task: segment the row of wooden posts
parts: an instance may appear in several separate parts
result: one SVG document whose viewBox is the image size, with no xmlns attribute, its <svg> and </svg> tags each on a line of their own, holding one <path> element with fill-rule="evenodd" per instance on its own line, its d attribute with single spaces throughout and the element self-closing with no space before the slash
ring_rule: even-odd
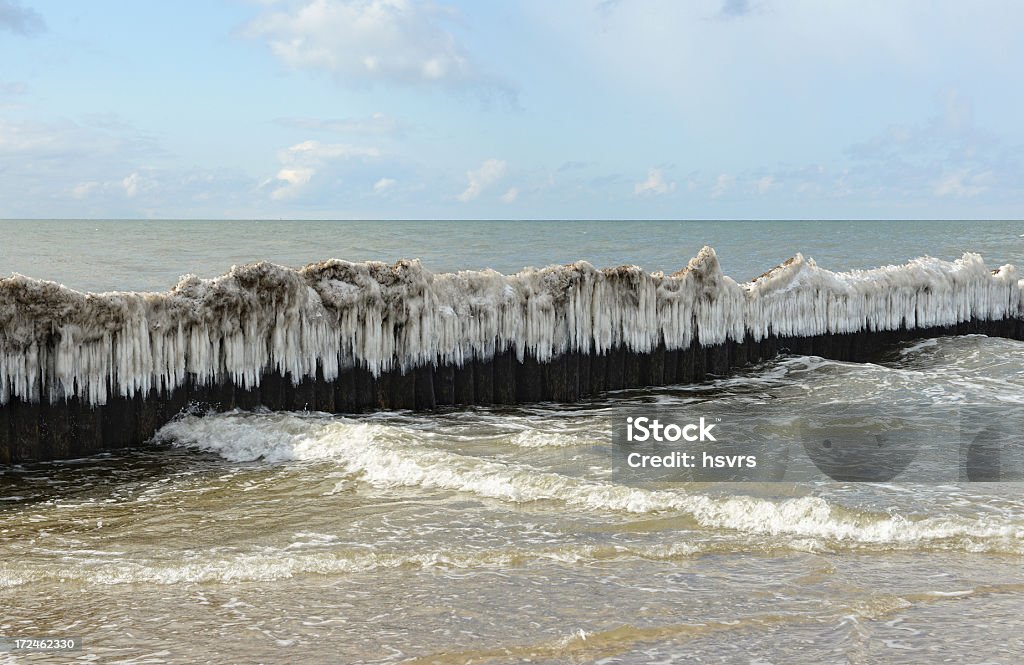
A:
<svg viewBox="0 0 1024 665">
<path fill-rule="evenodd" d="M 1024 340 L 1024 319 L 1008 319 L 993 321 L 972 321 L 954 326 L 798 337 L 753 339 L 675 350 L 660 347 L 649 353 L 638 353 L 622 347 L 603 353 L 566 353 L 542 364 L 529 355 L 521 362 L 508 350 L 486 360 L 474 360 L 463 365 L 426 365 L 404 372 L 396 370 L 374 377 L 365 367 L 349 368 L 333 381 L 324 381 L 322 373 L 293 383 L 292 377 L 270 370 L 262 375 L 259 387 L 236 386 L 229 382 L 209 386 L 190 381 L 168 393 L 156 390 L 130 397 L 116 397 L 101 405 L 90 405 L 76 398 L 50 403 L 33 403 L 16 399 L 0 406 L 0 464 L 83 457 L 104 450 L 140 445 L 151 439 L 159 428 L 183 411 L 225 411 L 236 409 L 304 410 L 346 414 L 385 410 L 428 410 L 469 405 L 509 405 L 550 401 L 567 403 L 595 397 L 610 391 L 700 382 L 786 353 L 857 362 L 873 360 L 900 341 L 949 335 L 977 333 Z"/>
</svg>

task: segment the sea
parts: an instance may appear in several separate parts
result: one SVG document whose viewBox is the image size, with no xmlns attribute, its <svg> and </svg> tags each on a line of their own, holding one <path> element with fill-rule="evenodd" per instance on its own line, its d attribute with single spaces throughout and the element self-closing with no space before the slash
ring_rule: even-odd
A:
<svg viewBox="0 0 1024 665">
<path fill-rule="evenodd" d="M 774 663 L 1019 663 L 1024 655 L 1024 483 L 896 479 L 873 483 L 817 479 L 789 482 L 622 483 L 611 466 L 612 415 L 625 407 L 670 409 L 704 401 L 722 407 L 800 410 L 842 403 L 981 405 L 997 418 L 1024 405 L 1024 346 L 1021 342 L 973 335 L 902 344 L 874 363 L 855 364 L 790 354 L 694 385 L 620 391 L 578 403 L 440 409 L 433 413 L 391 412 L 344 416 L 313 412 L 190 414 L 170 423 L 143 449 L 107 452 L 84 459 L 0 468 L 0 637 L 77 637 L 80 651 L 0 652 L 0 663 Z M 503 272 L 585 260 L 601 268 L 633 263 L 649 271 L 676 272 L 706 244 L 715 248 L 725 273 L 742 282 L 800 253 L 831 270 L 865 269 L 928 255 L 950 260 L 977 251 L 993 269 L 1007 262 L 1024 267 L 1024 221 L 228 221 L 10 220 L 0 222 L 0 274 L 19 273 L 86 291 L 167 291 L 186 273 L 212 278 L 239 264 L 264 260 L 295 267 L 330 258 L 358 261 L 418 258 L 433 273 L 490 268 Z"/>
</svg>

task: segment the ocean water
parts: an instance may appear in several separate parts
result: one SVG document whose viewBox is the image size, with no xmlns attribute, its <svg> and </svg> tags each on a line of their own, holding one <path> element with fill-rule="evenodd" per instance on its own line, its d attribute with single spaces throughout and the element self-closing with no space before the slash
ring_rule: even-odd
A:
<svg viewBox="0 0 1024 665">
<path fill-rule="evenodd" d="M 431 414 L 387 413 L 348 417 L 316 413 L 238 413 L 185 417 L 166 426 L 151 448 L 0 470 L 0 636 L 79 635 L 86 641 L 82 653 L 23 656 L 24 662 L 598 663 L 1016 663 L 1024 652 L 1024 484 L 813 483 L 628 486 L 615 482 L 609 462 L 611 413 L 626 406 L 677 406 L 704 399 L 723 405 L 768 404 L 793 410 L 840 401 L 925 402 L 1016 408 L 1024 401 L 1024 344 L 1008 340 L 966 336 L 905 345 L 875 364 L 842 363 L 804 356 L 787 356 L 703 384 L 621 392 L 578 404 L 440 410 Z M 396 260 L 416 257 L 434 272 L 491 267 L 502 271 L 586 259 L 600 267 L 633 262 L 649 270 L 676 271 L 705 244 L 715 247 L 725 271 L 740 280 L 754 277 L 799 251 L 831 269 L 865 268 L 930 255 L 952 260 L 965 251 L 981 252 L 991 266 L 1024 263 L 1024 222 L 240 222 L 0 221 L 0 273 L 18 272 L 88 290 L 167 290 L 183 272 L 214 277 L 234 264 L 264 259 L 295 266 L 327 258 Z"/>
<path fill-rule="evenodd" d="M 751 279 L 799 252 L 832 270 L 877 267 L 927 255 L 952 260 L 967 251 L 979 252 L 993 268 L 1005 263 L 1024 264 L 1024 222 L 844 221 L 621 222 L 601 221 L 499 222 L 401 221 L 334 222 L 330 221 L 219 221 L 9 220 L 0 222 L 0 274 L 18 273 L 88 291 L 168 291 L 186 272 L 209 278 L 226 272 L 232 265 L 264 260 L 295 267 L 333 257 L 352 261 L 418 259 L 435 273 L 491 268 L 507 274 L 528 266 L 536 267 L 585 260 L 600 268 L 634 263 L 649 271 L 675 272 L 707 244 L 716 249 L 724 271 L 739 282 Z"/>
</svg>

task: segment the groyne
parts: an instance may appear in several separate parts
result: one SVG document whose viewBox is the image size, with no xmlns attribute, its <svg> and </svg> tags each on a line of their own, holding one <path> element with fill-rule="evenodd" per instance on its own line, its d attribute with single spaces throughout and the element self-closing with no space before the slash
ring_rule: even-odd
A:
<svg viewBox="0 0 1024 665">
<path fill-rule="evenodd" d="M 0 280 L 0 463 L 75 457 L 145 442 L 161 426 L 186 408 L 316 410 L 336 413 L 547 401 L 569 402 L 618 389 L 694 382 L 785 353 L 811 354 L 838 360 L 866 361 L 898 341 L 971 332 L 1024 340 L 1024 282 L 1012 265 L 990 270 L 976 253 L 951 262 L 927 257 L 872 270 L 832 272 L 799 255 L 749 282 L 739 283 L 723 274 L 714 251 L 705 247 L 684 269 L 670 275 L 645 272 L 633 265 L 601 270 L 583 262 L 504 275 L 489 270 L 433 274 L 416 261 L 352 263 L 333 259 L 296 270 L 267 263 L 240 266 L 213 280 L 186 276 L 169 293 L 85 293 L 18 275 Z"/>
</svg>

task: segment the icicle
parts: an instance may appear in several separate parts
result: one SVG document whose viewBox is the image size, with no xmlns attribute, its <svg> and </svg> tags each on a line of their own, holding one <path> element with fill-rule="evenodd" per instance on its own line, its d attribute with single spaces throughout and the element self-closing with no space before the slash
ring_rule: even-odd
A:
<svg viewBox="0 0 1024 665">
<path fill-rule="evenodd" d="M 374 374 L 439 362 L 460 365 L 510 349 L 521 361 L 528 354 L 543 362 L 566 352 L 603 353 L 620 345 L 643 354 L 663 343 L 669 349 L 775 335 L 781 337 L 952 325 L 973 319 L 987 320 L 1024 317 L 1024 281 L 1011 265 L 990 271 L 977 254 L 967 254 L 952 263 L 924 256 L 900 266 L 837 273 L 826 270 L 800 255 L 743 285 L 722 274 L 715 252 L 706 246 L 681 272 L 648 274 L 634 266 L 598 270 L 584 262 L 523 271 L 506 277 L 492 270 L 433 275 L 416 261 L 352 263 L 333 259 L 294 270 L 266 263 L 237 266 L 215 280 L 186 276 L 170 292 L 83 294 L 53 283 L 15 275 L 0 280 L 0 405 L 14 398 L 60 400 L 75 395 L 92 404 L 103 404 L 113 395 L 127 396 L 181 386 L 189 374 L 201 385 L 231 380 L 237 386 L 255 386 L 268 369 L 290 375 L 295 382 L 315 374 L 319 364 L 327 381 L 358 364 Z"/>
</svg>

